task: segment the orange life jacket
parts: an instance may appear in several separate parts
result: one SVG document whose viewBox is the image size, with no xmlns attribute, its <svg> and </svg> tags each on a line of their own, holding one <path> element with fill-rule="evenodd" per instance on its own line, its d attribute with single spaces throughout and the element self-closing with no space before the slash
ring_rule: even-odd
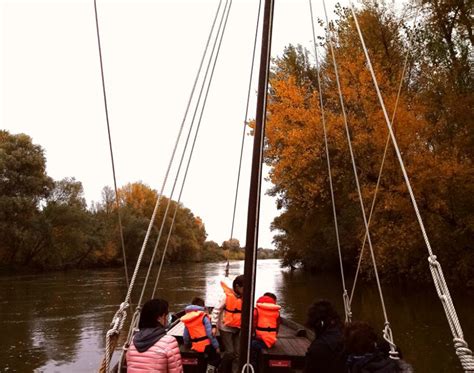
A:
<svg viewBox="0 0 474 373">
<path fill-rule="evenodd" d="M 242 299 L 238 297 L 234 292 L 228 285 L 221 281 L 221 285 L 223 289 L 226 296 L 225 306 L 224 311 L 223 322 L 225 326 L 240 328 L 241 326 L 242 301 Z"/>
<path fill-rule="evenodd" d="M 192 311 L 187 313 L 180 319 L 185 325 L 188 330 L 192 344 L 191 349 L 197 352 L 204 352 L 206 346 L 211 343 L 206 333 L 205 327 L 203 322 L 203 318 L 207 316 L 205 312 L 201 311 Z"/>
<path fill-rule="evenodd" d="M 256 328 L 256 336 L 263 341 L 268 348 L 272 347 L 275 343 L 277 339 L 277 333 L 278 319 L 280 315 L 279 311 L 281 307 L 278 305 L 270 303 L 257 303 L 256 305 L 258 316 Z"/>
</svg>

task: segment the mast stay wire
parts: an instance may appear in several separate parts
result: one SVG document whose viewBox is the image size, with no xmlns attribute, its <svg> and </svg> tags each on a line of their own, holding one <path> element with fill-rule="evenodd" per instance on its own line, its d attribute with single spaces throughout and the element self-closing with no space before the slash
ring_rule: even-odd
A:
<svg viewBox="0 0 474 373">
<path fill-rule="evenodd" d="M 262 2 L 263 1 L 259 0 L 257 15 L 256 25 L 253 48 L 251 63 L 250 74 L 247 95 L 245 112 L 243 124 L 243 128 L 241 144 L 239 164 L 238 168 L 235 194 L 233 211 L 231 228 L 230 239 L 232 239 L 234 230 L 236 210 L 237 208 L 237 202 L 240 182 L 241 170 L 243 154 L 245 139 L 245 135 L 248 124 L 248 118 L 249 106 L 251 91 L 254 70 L 256 50 L 258 36 L 258 32 L 260 20 L 261 6 Z"/>
<path fill-rule="evenodd" d="M 323 0 L 323 5 L 327 26 L 327 38 L 329 43 L 336 80 L 339 98 L 343 119 L 354 175 L 361 211 L 366 232 L 367 240 L 369 247 L 376 281 L 380 300 L 384 318 L 383 338 L 390 344 L 390 358 L 397 360 L 399 358 L 396 346 L 393 340 L 393 336 L 388 317 L 386 308 L 381 284 L 377 269 L 377 265 L 373 248 L 363 199 L 353 150 L 352 143 L 345 107 L 338 71 L 338 67 L 335 54 L 332 38 L 332 33 L 327 14 L 325 0 Z"/>
<path fill-rule="evenodd" d="M 107 99 L 106 93 L 105 78 L 104 74 L 102 53 L 98 17 L 97 7 L 96 0 L 94 0 L 94 8 L 96 29 L 98 46 L 101 76 L 102 88 L 103 97 L 106 121 L 110 154 L 113 177 L 115 197 L 115 200 L 117 211 L 122 253 L 124 264 L 125 275 L 127 288 L 129 287 L 129 279 L 127 262 L 122 222 L 120 210 L 120 204 L 118 196 L 118 191 L 116 178 L 116 174 L 113 150 L 110 126 L 109 119 Z"/>
<path fill-rule="evenodd" d="M 152 294 L 152 298 L 154 297 L 160 277 L 164 261 L 175 220 L 181 197 L 184 187 L 189 167 L 192 157 L 203 114 L 217 61 L 231 8 L 232 0 L 227 0 L 222 15 L 218 30 L 215 37 L 214 43 L 203 80 L 201 88 L 187 137 L 171 193 L 163 219 L 159 234 L 153 253 L 148 270 L 147 277 L 143 285 L 139 305 L 141 305 L 149 276 L 154 260 L 155 255 L 161 238 L 164 227 L 164 223 L 168 214 L 169 208 L 171 204 L 171 199 L 176 186 L 192 131 L 206 81 L 213 58 L 214 58 L 213 66 L 208 83 L 206 94 L 202 105 L 201 112 L 192 147 L 189 156 L 185 174 L 183 179 L 180 193 L 173 216 L 168 235 L 163 251 L 157 276 Z M 134 330 L 139 318 L 138 310 L 136 311 L 133 318 L 129 331 L 127 346 L 129 345 Z M 218 39 L 219 41 L 218 47 L 215 56 L 213 56 Z M 225 18 L 223 26 L 221 25 Z"/>
<path fill-rule="evenodd" d="M 154 248 L 152 257 L 151 257 L 147 273 L 141 292 L 140 299 L 138 305 L 141 306 L 146 288 L 160 240 L 164 229 L 164 224 L 166 220 L 171 202 L 179 176 L 189 141 L 194 125 L 197 111 L 199 106 L 206 81 L 212 61 L 217 41 L 221 32 L 223 21 L 226 15 L 230 11 L 229 0 L 226 0 L 223 11 L 220 18 L 219 26 L 214 39 L 211 53 L 207 65 L 204 77 L 202 81 L 200 90 L 191 122 L 183 150 L 181 156 L 178 168 L 166 209 L 163 218 L 159 233 Z M 137 309 L 133 316 L 133 317 L 130 327 L 126 346 L 128 346 L 133 335 L 133 332 L 137 325 L 139 318 L 139 309 Z M 161 273 L 162 264 L 163 264 L 166 253 L 167 246 L 165 244 L 160 264 L 159 273 Z M 172 226 L 170 228 L 169 234 L 171 232 Z M 209 82 L 212 81 L 212 75 Z M 169 238 L 166 242 L 169 243 Z M 217 59 L 218 54 L 217 52 L 216 57 Z"/>
<path fill-rule="evenodd" d="M 159 268 L 151 297 L 154 298 L 160 278 L 165 256 L 169 243 L 172 231 L 186 181 L 191 161 L 193 156 L 196 143 L 199 133 L 203 116 L 206 106 L 207 100 L 218 59 L 220 50 L 225 32 L 231 8 L 232 4 L 232 0 L 229 0 L 229 4 L 225 18 L 224 25 L 221 33 L 219 37 L 219 41 L 211 72 L 210 77 L 207 83 L 206 91 L 200 113 L 193 140 L 188 159 L 179 194 L 178 198 L 169 230 L 165 246 L 163 252 Z M 197 112 L 198 107 L 196 107 Z M 181 167 L 181 162 L 179 168 Z M 194 116 L 193 121 L 194 123 Z"/>
<path fill-rule="evenodd" d="M 226 11 L 231 9 L 226 5 L 231 4 L 232 0 L 226 0 L 226 1 L 214 42 L 210 57 L 208 62 L 204 78 L 200 90 L 198 98 L 191 122 L 182 152 L 178 167 L 166 208 L 155 245 L 153 251 L 148 268 L 148 270 L 143 284 L 141 293 L 138 304 L 139 308 L 141 306 L 148 281 L 154 262 L 159 243 L 160 243 L 166 221 L 171 203 L 178 180 L 181 169 L 192 131 L 194 127 L 196 115 L 202 96 L 211 63 L 219 35 L 221 31 L 224 19 L 225 19 Z M 163 255 L 165 255 L 165 250 L 163 250 Z M 210 79 L 212 80 L 212 75 Z"/>
<path fill-rule="evenodd" d="M 467 372 L 474 372 L 474 356 L 467 343 L 464 339 L 464 335 L 446 282 L 444 276 L 441 265 L 434 254 L 422 219 L 401 154 L 396 138 L 394 134 L 381 92 L 380 91 L 373 67 L 370 58 L 354 7 L 353 2 L 349 0 L 351 10 L 367 63 L 379 101 L 400 166 L 421 231 L 429 254 L 428 259 L 430 269 L 435 287 L 442 304 L 452 333 L 455 350 L 463 368 Z"/>
<path fill-rule="evenodd" d="M 370 227 L 371 222 L 379 189 L 383 172 L 385 162 L 390 142 L 390 133 L 388 133 L 383 155 L 380 167 L 376 185 L 372 201 L 368 219 L 368 226 Z M 392 114 L 391 123 L 392 127 L 394 126 L 396 114 L 402 89 L 406 71 L 408 64 L 410 53 L 409 49 L 407 48 L 401 74 L 396 98 L 394 108 Z M 365 232 L 361 250 L 359 256 L 358 263 L 354 279 L 349 302 L 352 304 L 354 294 L 357 282 L 361 267 L 361 264 L 364 252 L 367 236 L 366 232 Z M 418 6 L 414 19 L 414 24 L 416 22 L 420 8 Z"/>
<path fill-rule="evenodd" d="M 325 148 L 329 182 L 332 206 L 333 218 L 335 230 L 337 247 L 340 267 L 343 292 L 343 302 L 346 322 L 350 322 L 352 315 L 348 294 L 345 282 L 344 268 L 342 258 L 342 254 L 341 249 L 337 215 L 334 192 L 332 177 L 331 164 L 328 143 L 326 124 L 324 109 L 323 96 L 320 72 L 320 66 L 316 42 L 316 37 L 313 12 L 312 4 L 312 0 L 309 0 L 309 4 L 311 20 L 313 42 L 315 57 L 317 74 L 317 78 L 319 98 L 319 102 L 321 110 L 321 120 L 323 129 Z"/>
<path fill-rule="evenodd" d="M 130 298 L 138 273 L 147 243 L 152 230 L 155 219 L 173 162 L 184 127 L 185 123 L 199 78 L 207 53 L 208 48 L 223 0 L 220 0 L 218 5 L 204 50 L 188 100 L 184 115 L 176 138 L 174 146 L 161 188 L 145 236 L 129 286 L 124 302 L 120 305 L 119 309 L 116 313 L 111 324 L 111 328 L 107 333 L 106 338 L 105 371 L 109 372 L 109 364 L 112 351 L 110 349 L 111 337 L 120 333 L 126 318 L 126 310 L 129 306 Z M 128 341 L 130 339 L 131 329 L 130 329 Z"/>
</svg>

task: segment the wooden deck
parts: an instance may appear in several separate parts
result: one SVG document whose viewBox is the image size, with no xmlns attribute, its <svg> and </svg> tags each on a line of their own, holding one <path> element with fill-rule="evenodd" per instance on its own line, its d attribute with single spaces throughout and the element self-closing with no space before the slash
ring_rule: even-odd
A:
<svg viewBox="0 0 474 373">
<path fill-rule="evenodd" d="M 313 337 L 313 333 L 299 324 L 286 319 L 282 319 L 276 344 L 272 348 L 263 350 L 260 372 L 298 372 L 304 367 L 304 357 Z M 183 344 L 183 337 L 184 324 L 178 321 L 169 329 L 168 334 L 176 337 L 179 343 L 183 359 L 191 365 L 197 365 L 200 354 L 193 352 Z M 187 369 L 184 371 L 200 371 L 196 369 Z"/>
</svg>

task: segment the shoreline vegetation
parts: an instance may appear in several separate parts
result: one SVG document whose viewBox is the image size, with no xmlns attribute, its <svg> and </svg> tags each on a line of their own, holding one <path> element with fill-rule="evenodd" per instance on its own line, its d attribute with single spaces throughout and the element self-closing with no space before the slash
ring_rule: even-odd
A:
<svg viewBox="0 0 474 373">
<path fill-rule="evenodd" d="M 30 137 L 24 134 L 13 135 L 6 131 L 0 131 L 0 175 L 3 182 L 0 186 L 0 268 L 9 268 L 9 272 L 28 270 L 43 271 L 67 269 L 123 266 L 122 244 L 118 221 L 118 209 L 113 190 L 107 186 L 103 188 L 101 201 L 88 206 L 83 195 L 82 183 L 72 178 L 65 178 L 56 182 L 46 174 L 46 161 L 43 148 L 33 143 Z M 203 221 L 181 204 L 162 196 L 143 259 L 143 264 L 148 264 L 160 230 L 162 234 L 155 259 L 156 264 L 169 238 L 165 261 L 170 262 L 205 262 L 232 259 L 243 259 L 244 251 L 237 239 L 230 239 L 220 244 L 206 240 L 207 236 Z M 118 202 L 122 224 L 126 260 L 129 267 L 134 266 L 143 242 L 158 195 L 156 191 L 141 182 L 128 183 L 118 190 Z M 269 249 L 259 249 L 259 257 L 264 258 L 275 258 L 277 253 Z M 169 235 L 172 221 L 171 217 L 175 212 L 176 216 L 171 234 Z M 163 220 L 168 203 L 170 214 Z"/>
<path fill-rule="evenodd" d="M 431 244 L 449 283 L 462 289 L 474 287 L 474 138 L 473 122 L 474 92 L 472 18 L 467 1 L 442 0 L 417 2 L 409 0 L 403 10 L 396 10 L 390 2 L 362 1 L 357 12 L 388 112 L 392 115 L 396 107 L 394 130 Z M 261 250 L 261 257 L 279 257 L 285 267 L 300 267 L 313 272 L 338 272 L 339 268 L 319 99 L 321 94 L 324 103 L 342 259 L 349 275 L 354 274 L 365 232 L 351 167 L 331 52 L 322 38 L 319 42 L 322 84 L 319 92 L 314 56 L 301 46 L 290 45 L 272 62 L 266 127 L 265 160 L 273 187 L 267 193 L 275 198 L 280 213 L 271 224 L 277 251 Z M 47 175 L 44 149 L 25 134 L 14 134 L 0 130 L 0 267 L 42 270 L 115 266 L 123 262 L 114 191 L 109 187 L 103 187 L 101 201 L 87 207 L 81 182 L 72 177 L 56 181 Z M 363 198 L 367 214 L 374 196 L 387 135 L 387 131 L 350 10 L 337 5 L 332 25 L 334 48 Z M 420 231 L 394 150 L 390 145 L 377 195 L 370 231 L 381 279 L 386 282 L 408 281 L 431 282 L 426 246 Z M 242 259 L 244 253 L 237 239 L 219 243 L 208 241 L 204 222 L 185 206 L 170 200 L 171 215 L 176 209 L 176 221 L 170 237 L 166 258 L 169 263 Z M 139 181 L 119 188 L 118 201 L 123 226 L 127 263 L 131 269 L 142 245 L 158 193 Z M 163 221 L 163 234 L 157 253 L 161 253 L 170 230 L 171 218 L 163 218 L 168 199 L 163 196 L 143 262 L 148 263 Z M 369 280 L 374 275 L 367 247 L 361 263 L 361 276 Z M 397 94 L 407 51 L 408 61 L 399 98 Z"/>
</svg>

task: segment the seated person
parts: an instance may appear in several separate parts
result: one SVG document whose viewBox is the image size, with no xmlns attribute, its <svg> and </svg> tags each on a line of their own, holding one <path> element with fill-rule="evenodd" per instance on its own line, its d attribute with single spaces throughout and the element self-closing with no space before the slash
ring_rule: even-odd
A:
<svg viewBox="0 0 474 373">
<path fill-rule="evenodd" d="M 202 352 L 206 354 L 208 363 L 211 367 L 207 370 L 212 372 L 213 368 L 217 368 L 220 362 L 220 355 L 219 343 L 216 338 L 212 333 L 212 327 L 211 322 L 206 310 L 204 300 L 198 297 L 192 299 L 191 305 L 188 305 L 185 309 L 186 314 L 181 319 L 185 326 L 183 336 L 184 344 L 191 347 L 191 349 L 197 352 Z"/>
<path fill-rule="evenodd" d="M 354 322 L 346 326 L 344 333 L 344 342 L 347 355 L 347 367 L 349 373 L 368 373 L 372 372 L 383 373 L 392 373 L 403 372 L 408 373 L 413 372 L 412 367 L 402 360 L 391 359 L 388 354 L 388 350 L 381 345 L 378 341 L 377 335 L 372 327 L 368 323 L 362 322 Z"/>
<path fill-rule="evenodd" d="M 127 373 L 163 372 L 161 373 L 182 373 L 183 369 L 179 347 L 176 338 L 166 334 L 166 330 L 168 313 L 168 301 L 161 299 L 152 299 L 144 304 L 140 314 L 139 325 L 139 331 L 133 336 L 133 342 L 130 346 L 126 354 L 127 368 Z"/>
<path fill-rule="evenodd" d="M 315 332 L 315 337 L 308 349 L 306 355 L 304 373 L 347 373 L 347 369 L 345 365 L 342 324 L 339 315 L 333 307 L 331 303 L 325 300 L 320 300 L 312 304 L 308 310 L 306 325 Z"/>
<path fill-rule="evenodd" d="M 261 297 L 257 299 L 256 306 L 254 310 L 253 321 L 253 327 L 254 337 L 251 343 L 251 363 L 256 369 L 261 350 L 265 348 L 271 348 L 276 343 L 280 322 L 280 306 L 276 304 L 277 297 L 272 293 L 267 292 Z"/>
</svg>

